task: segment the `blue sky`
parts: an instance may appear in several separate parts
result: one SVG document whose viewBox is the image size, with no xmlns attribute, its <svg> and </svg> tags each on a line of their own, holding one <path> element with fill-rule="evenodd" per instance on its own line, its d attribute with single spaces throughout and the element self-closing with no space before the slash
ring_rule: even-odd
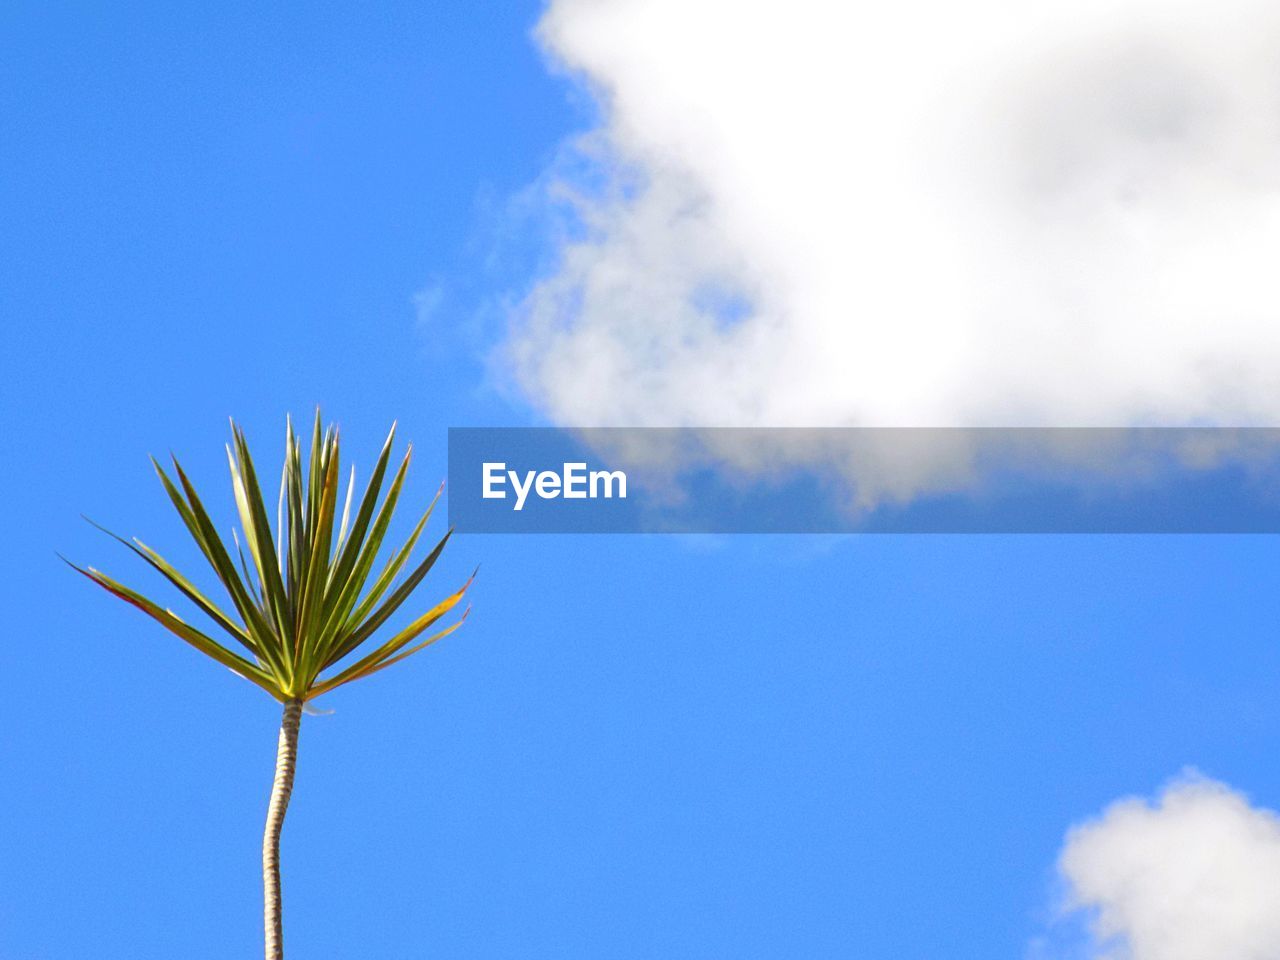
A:
<svg viewBox="0 0 1280 960">
<path fill-rule="evenodd" d="M 333 715 L 304 718 L 297 789 L 284 836 L 287 941 L 292 955 L 322 957 L 1021 957 L 1049 925 L 1060 884 L 1053 869 L 1067 828 L 1126 793 L 1149 794 L 1188 765 L 1240 788 L 1261 806 L 1280 807 L 1277 546 L 1273 537 L 458 537 L 426 589 L 437 595 L 483 564 L 468 625 L 436 649 L 328 699 Z M 448 426 L 540 423 L 544 413 L 491 373 L 508 303 L 555 253 L 522 203 L 567 136 L 593 123 L 592 106 L 530 41 L 539 4 L 362 5 L 7 6 L 0 16 L 0 300 L 8 342 L 0 360 L 7 446 L 7 628 L 0 695 L 0 956 L 15 959 L 252 956 L 260 940 L 259 844 L 278 721 L 276 704 L 76 577 L 56 560 L 55 549 L 137 584 L 154 583 L 124 551 L 82 524 L 80 512 L 197 565 L 146 459 L 173 449 L 230 522 L 223 449 L 228 414 L 244 422 L 260 460 L 278 455 L 285 415 L 323 406 L 360 462 L 368 462 L 393 418 L 418 451 L 409 496 L 425 501 L 444 475 Z"/>
</svg>

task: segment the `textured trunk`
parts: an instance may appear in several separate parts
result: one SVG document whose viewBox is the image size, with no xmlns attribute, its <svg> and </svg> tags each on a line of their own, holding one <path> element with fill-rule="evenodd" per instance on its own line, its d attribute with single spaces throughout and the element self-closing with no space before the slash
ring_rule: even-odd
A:
<svg viewBox="0 0 1280 960">
<path fill-rule="evenodd" d="M 264 923 L 265 931 L 265 960 L 283 960 L 281 887 L 279 863 L 279 847 L 282 828 L 293 785 L 302 700 L 291 700 L 285 703 L 279 736 L 275 776 L 269 804 L 263 842 Z"/>
</svg>

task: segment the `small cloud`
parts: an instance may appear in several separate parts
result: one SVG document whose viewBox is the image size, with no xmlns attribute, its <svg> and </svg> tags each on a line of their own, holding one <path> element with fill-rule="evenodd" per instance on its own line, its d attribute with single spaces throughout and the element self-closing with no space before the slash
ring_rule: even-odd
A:
<svg viewBox="0 0 1280 960">
<path fill-rule="evenodd" d="M 1091 944 L 1054 951 L 1045 940 L 1032 944 L 1031 957 L 1079 957 L 1094 960 L 1277 960 L 1280 956 L 1280 819 L 1274 811 L 1252 805 L 1244 795 L 1220 783 L 1189 772 L 1173 782 L 1153 801 L 1134 797 L 1116 801 L 1097 818 L 1069 831 L 1058 865 L 1067 889 L 1066 909 L 1073 918 L 1087 917 Z"/>
<path fill-rule="evenodd" d="M 446 296 L 444 284 L 440 281 L 433 281 L 413 295 L 413 300 L 418 331 L 423 334 L 430 334 L 436 331 L 437 321 L 440 310 L 445 301 Z"/>
</svg>

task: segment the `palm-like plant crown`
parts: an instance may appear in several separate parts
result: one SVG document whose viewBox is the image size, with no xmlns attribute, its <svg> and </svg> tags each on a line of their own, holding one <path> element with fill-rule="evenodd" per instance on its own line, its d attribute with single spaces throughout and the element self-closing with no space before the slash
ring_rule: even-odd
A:
<svg viewBox="0 0 1280 960">
<path fill-rule="evenodd" d="M 232 530 L 238 563 L 234 561 L 182 467 L 173 457 L 174 481 L 153 457 L 154 468 L 180 517 L 227 592 L 238 616 L 225 612 L 147 544 L 113 535 L 157 570 L 248 653 L 247 657 L 190 625 L 173 612 L 94 569 L 71 565 L 113 594 L 139 608 L 188 643 L 282 701 L 308 700 L 396 663 L 457 629 L 467 615 L 424 639 L 420 637 L 458 605 L 472 580 L 361 658 L 341 664 L 375 634 L 414 591 L 443 552 L 450 530 L 395 588 L 440 495 L 439 491 L 407 540 L 373 576 L 375 562 L 395 510 L 412 453 L 409 447 L 380 505 L 378 501 L 390 460 L 395 428 L 391 429 L 353 518 L 351 511 L 356 478 L 353 467 L 339 521 L 339 435 L 335 426 L 322 430 L 318 410 L 305 476 L 301 442 L 289 422 L 275 536 L 271 528 L 254 465 L 242 430 L 232 421 L 233 443 L 227 446 L 232 482 L 245 543 Z"/>
</svg>

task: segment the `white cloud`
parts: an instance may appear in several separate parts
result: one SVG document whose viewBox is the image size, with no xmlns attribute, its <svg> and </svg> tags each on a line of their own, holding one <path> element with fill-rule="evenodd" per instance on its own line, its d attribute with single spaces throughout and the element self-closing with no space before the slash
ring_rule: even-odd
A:
<svg viewBox="0 0 1280 960">
<path fill-rule="evenodd" d="M 514 320 L 505 353 L 521 390 L 553 421 L 573 425 L 1101 425 L 1280 422 L 1280 269 L 1280 28 L 1262 5 L 1168 0 L 986 0 L 842 5 L 823 0 L 552 0 L 539 32 L 552 56 L 592 84 L 604 108 L 602 124 L 582 144 L 602 189 L 566 173 L 558 189 L 571 191 L 586 234 L 563 242 L 559 267 L 533 287 Z"/>
<path fill-rule="evenodd" d="M 1092 913 L 1096 940 L 1091 956 L 1107 960 L 1278 960 L 1280 951 L 1280 818 L 1272 811 L 1252 806 L 1246 798 L 1223 784 L 1191 775 L 1172 783 L 1153 804 L 1135 797 L 1115 803 L 1097 819 L 1070 831 L 1059 865 L 1070 890 L 1071 906 Z"/>
</svg>

